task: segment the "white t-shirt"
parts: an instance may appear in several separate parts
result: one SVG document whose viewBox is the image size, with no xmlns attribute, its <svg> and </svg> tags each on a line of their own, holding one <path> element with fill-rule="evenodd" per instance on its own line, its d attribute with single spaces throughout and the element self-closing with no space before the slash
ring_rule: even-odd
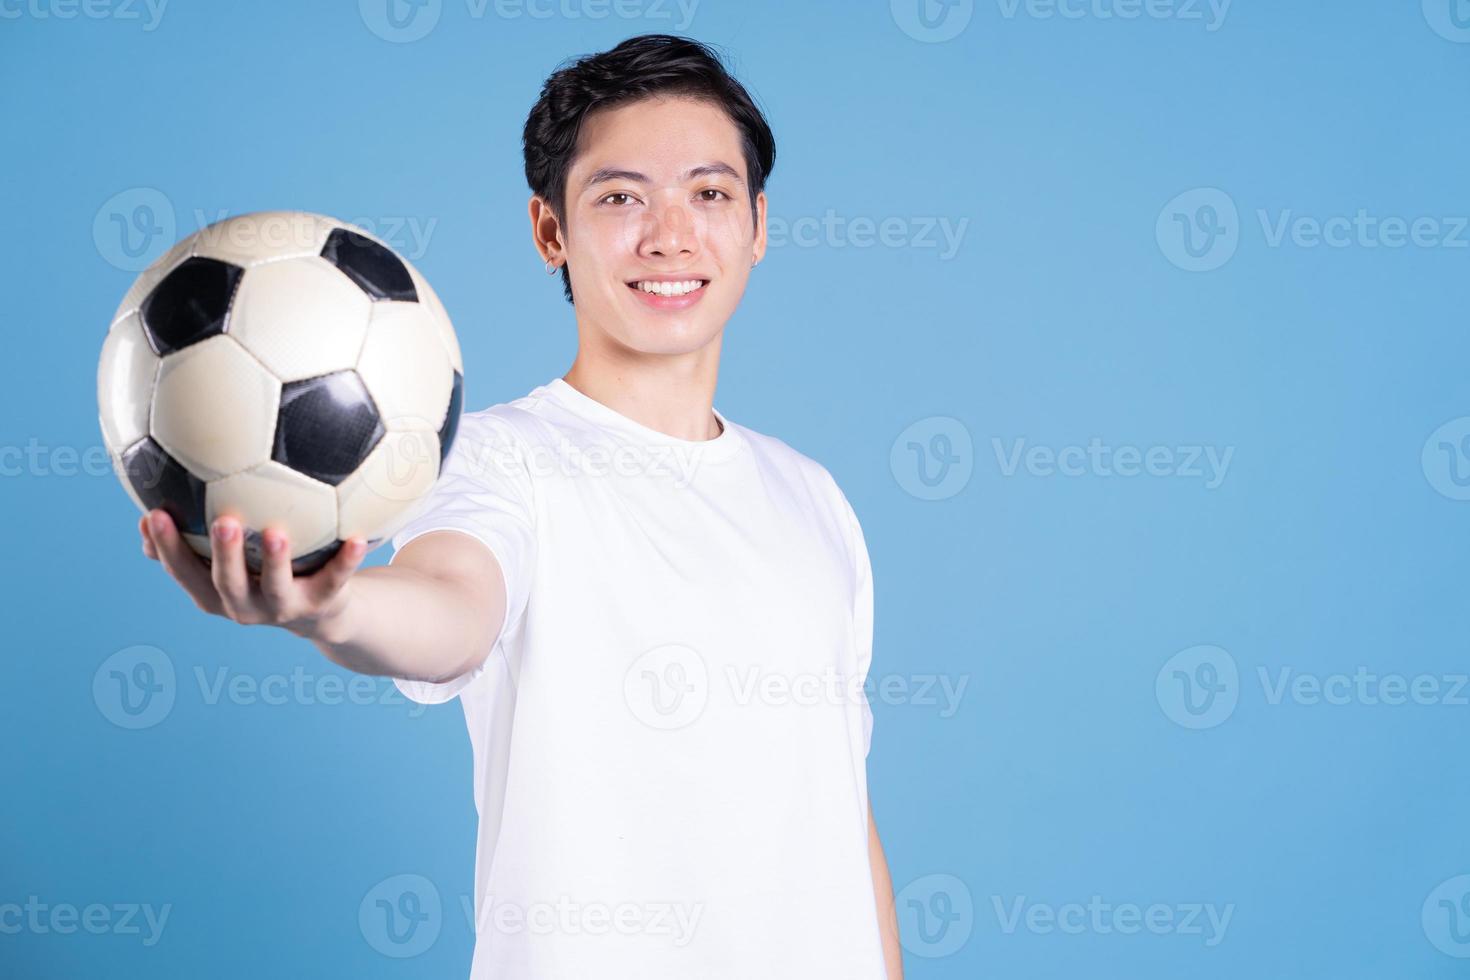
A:
<svg viewBox="0 0 1470 980">
<path fill-rule="evenodd" d="M 883 980 L 885 975 L 868 851 L 866 759 L 873 719 L 861 687 L 871 659 L 873 594 L 868 554 L 857 518 L 827 470 L 782 442 L 718 417 L 724 432 L 710 441 L 677 440 L 629 419 L 557 378 L 512 402 L 465 414 L 441 479 L 392 540 L 395 552 L 416 536 L 443 528 L 470 534 L 492 549 L 504 572 L 509 610 L 499 639 L 482 666 L 441 684 L 396 680 L 406 696 L 426 704 L 460 698 L 472 742 L 479 829 L 475 881 L 476 935 L 471 980 L 720 980 Z"/>
</svg>

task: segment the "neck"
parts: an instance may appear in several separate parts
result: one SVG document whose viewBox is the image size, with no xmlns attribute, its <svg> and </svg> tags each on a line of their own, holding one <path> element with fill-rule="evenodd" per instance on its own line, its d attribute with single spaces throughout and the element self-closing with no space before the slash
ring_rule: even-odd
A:
<svg viewBox="0 0 1470 980">
<path fill-rule="evenodd" d="M 719 338 L 706 348 L 689 355 L 677 356 L 640 354 L 625 358 L 597 356 L 582 348 L 563 380 L 578 391 L 641 424 L 671 437 L 689 441 L 702 441 L 716 438 L 723 431 L 712 410 L 718 368 Z"/>
</svg>

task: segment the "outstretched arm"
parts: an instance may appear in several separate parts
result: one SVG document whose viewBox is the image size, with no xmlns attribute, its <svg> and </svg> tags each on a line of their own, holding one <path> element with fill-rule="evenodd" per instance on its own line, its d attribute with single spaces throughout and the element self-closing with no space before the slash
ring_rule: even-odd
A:
<svg viewBox="0 0 1470 980">
<path fill-rule="evenodd" d="M 247 573 L 239 520 L 233 516 L 218 516 L 213 525 L 230 533 L 214 538 L 212 562 L 208 567 L 183 538 L 167 512 L 157 508 L 139 520 L 144 555 L 161 563 L 201 610 L 247 625 L 275 625 L 311 641 L 329 660 L 357 673 L 434 681 L 461 675 L 482 660 L 501 630 L 505 613 L 505 583 L 498 560 L 485 545 L 455 531 L 435 531 L 412 538 L 387 566 L 358 569 L 366 550 L 360 537 L 347 542 L 324 568 L 309 576 L 296 576 L 290 567 L 290 539 L 277 528 L 264 530 L 267 551 L 259 576 Z"/>
</svg>

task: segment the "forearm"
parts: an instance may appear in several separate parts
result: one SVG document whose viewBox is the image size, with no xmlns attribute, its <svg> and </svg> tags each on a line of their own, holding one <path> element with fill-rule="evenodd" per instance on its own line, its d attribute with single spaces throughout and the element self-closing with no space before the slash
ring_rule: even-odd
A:
<svg viewBox="0 0 1470 980">
<path fill-rule="evenodd" d="M 465 589 L 405 565 L 386 565 L 359 570 L 344 587 L 340 605 L 305 635 L 329 660 L 357 673 L 439 682 L 457 676 L 476 664 L 493 644 L 504 612 L 490 603 L 477 603 Z"/>
<path fill-rule="evenodd" d="M 886 970 L 888 980 L 903 980 L 902 955 L 894 895 L 889 870 L 884 852 L 876 830 L 870 803 L 869 814 L 869 854 Z"/>
</svg>

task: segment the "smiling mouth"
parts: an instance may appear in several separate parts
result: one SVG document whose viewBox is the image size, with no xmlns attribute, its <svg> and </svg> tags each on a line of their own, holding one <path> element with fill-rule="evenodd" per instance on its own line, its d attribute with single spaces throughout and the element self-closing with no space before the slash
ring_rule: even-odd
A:
<svg viewBox="0 0 1470 980">
<path fill-rule="evenodd" d="M 630 289 L 651 294 L 656 296 L 673 297 L 688 295 L 695 293 L 703 289 L 710 281 L 699 279 L 667 282 L 648 280 L 633 281 L 626 284 Z"/>
</svg>

